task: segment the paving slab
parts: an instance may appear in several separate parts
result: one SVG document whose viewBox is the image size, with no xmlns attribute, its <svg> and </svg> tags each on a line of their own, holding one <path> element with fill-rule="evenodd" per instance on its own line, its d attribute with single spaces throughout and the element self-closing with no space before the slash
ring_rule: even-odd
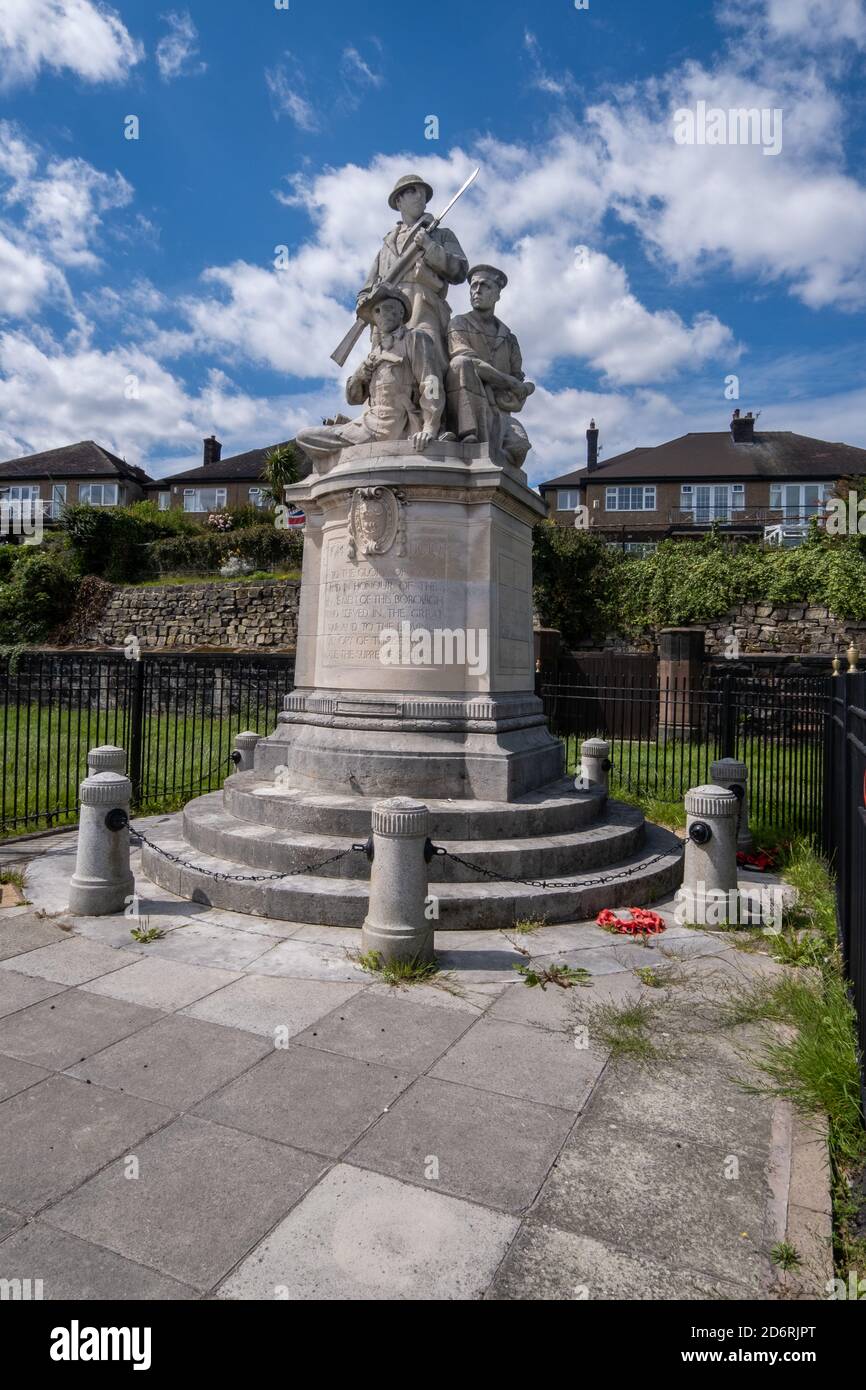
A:
<svg viewBox="0 0 866 1390">
<path fill-rule="evenodd" d="M 251 973 L 315 980 L 343 982 L 368 983 L 371 977 L 347 955 L 347 947 L 333 946 L 318 942 L 310 942 L 293 937 L 272 947 L 266 953 L 258 956 L 250 967 Z"/>
<path fill-rule="evenodd" d="M 218 1297 L 233 1299 L 266 1299 L 281 1296 L 300 1301 L 337 1300 L 467 1300 L 481 1297 L 518 1227 L 517 1219 L 441 1194 L 418 1189 L 379 1174 L 340 1164 L 321 1181 L 280 1225 L 246 1258 L 218 1290 Z"/>
<path fill-rule="evenodd" d="M 331 1157 L 339 1157 L 410 1084 L 412 1078 L 394 1067 L 378 1065 L 333 1053 L 293 1046 L 278 1050 L 215 1095 L 197 1105 L 195 1113 L 241 1130 Z"/>
<path fill-rule="evenodd" d="M 177 1111 L 186 1109 L 209 1093 L 245 1071 L 269 1051 L 273 1043 L 251 1033 L 177 1015 L 164 1017 L 151 1026 L 102 1050 L 69 1070 L 70 1075 L 157 1102 Z"/>
<path fill-rule="evenodd" d="M 68 936 L 65 941 L 35 949 L 26 954 L 0 963 L 0 972 L 11 969 L 64 985 L 77 985 L 121 969 L 137 958 L 133 951 L 123 951 L 83 938 Z"/>
<path fill-rule="evenodd" d="M 69 933 L 62 930 L 59 926 L 47 919 L 41 918 L 29 910 L 21 914 L 12 909 L 0 913 L 0 960 L 4 960 L 41 947 L 70 939 Z"/>
<path fill-rule="evenodd" d="M 0 1020 L 0 1052 L 52 1069 L 61 1070 L 73 1065 L 97 1051 L 155 1021 L 161 1016 L 157 1011 L 69 988 L 58 996 L 33 1005 Z"/>
<path fill-rule="evenodd" d="M 762 1292 L 769 1276 L 769 1220 L 765 1163 L 754 1157 L 742 1156 L 736 1180 L 725 1178 L 729 1157 L 724 1145 L 700 1143 L 610 1122 L 602 1109 L 581 1118 L 545 1184 L 533 1212 L 541 1221 L 578 1235 L 585 1235 L 641 1260 L 648 1259 L 665 1266 L 698 1270 Z"/>
<path fill-rule="evenodd" d="M 15 970 L 0 970 L 0 1018 L 5 1017 L 38 1002 L 63 992 L 65 987 Z"/>
<path fill-rule="evenodd" d="M 268 939 L 251 933 L 204 923 L 196 922 L 168 933 L 166 937 L 143 945 L 143 950 L 146 955 L 233 971 L 243 971 L 261 954 L 268 949 Z"/>
<path fill-rule="evenodd" d="M 170 961 L 160 957 L 148 957 L 127 965 L 122 969 L 91 982 L 84 987 L 90 992 L 170 1012 L 178 1010 L 209 994 L 245 977 L 238 973 L 212 967 L 188 965 L 180 961 Z"/>
<path fill-rule="evenodd" d="M 510 985 L 491 1004 L 487 1012 L 488 1018 L 535 1025 L 553 1031 L 561 1031 L 575 1023 L 575 994 L 590 995 L 591 991 L 580 986 L 569 990 L 555 985 L 528 987 L 521 980 Z"/>
<path fill-rule="evenodd" d="M 119 1092 L 85 1084 L 66 1076 L 52 1076 L 4 1101 L 0 1107 L 0 1201 L 17 1210 L 32 1213 L 76 1186 L 120 1153 L 127 1153 L 146 1135 L 168 1121 L 171 1113 L 162 1107 Z"/>
<path fill-rule="evenodd" d="M 324 1165 L 317 1157 L 192 1116 L 184 1116 L 136 1147 L 140 1176 L 134 1180 L 125 1177 L 123 1163 L 113 1164 L 45 1213 L 48 1223 L 164 1273 L 199 1290 L 208 1290 L 234 1266 L 319 1178 Z"/>
<path fill-rule="evenodd" d="M 495 937 L 487 948 L 469 949 L 450 948 L 446 950 L 436 949 L 436 960 L 442 970 L 450 972 L 458 985 L 478 983 L 508 983 L 515 978 L 515 967 L 526 963 L 526 958 L 509 946 L 507 942 L 496 943 Z"/>
<path fill-rule="evenodd" d="M 297 1036 L 297 1043 L 355 1057 L 362 1060 L 398 1067 L 402 1071 L 416 1075 L 427 1068 L 466 1030 L 469 1019 L 463 1012 L 435 1008 L 402 999 L 370 994 L 365 991 L 356 995 L 337 1010 Z"/>
<path fill-rule="evenodd" d="M 545 1031 L 536 1027 L 483 1017 L 431 1070 L 432 1076 L 493 1092 L 557 1106 L 575 1113 L 584 1105 L 605 1063 L 606 1054 L 598 1048 L 575 1048 L 574 1037 Z"/>
<path fill-rule="evenodd" d="M 291 1037 L 326 1015 L 357 993 L 361 986 L 357 983 L 344 983 L 333 981 L 300 980 L 269 975 L 247 974 L 182 1010 L 185 1015 L 255 1032 L 274 1040 L 281 1029 L 281 1041 Z"/>
<path fill-rule="evenodd" d="M 198 1292 L 155 1271 L 127 1260 L 112 1252 L 36 1221 L 24 1226 L 0 1245 L 0 1278 L 39 1278 L 42 1284 L 41 1296 L 45 1301 L 62 1300 L 80 1301 L 99 1300 L 159 1301 L 197 1299 Z"/>
<path fill-rule="evenodd" d="M 486 1092 L 422 1076 L 351 1150 L 346 1161 L 443 1192 L 515 1214 L 525 1210 L 533 1200 L 574 1122 L 573 1113 L 544 1105 Z"/>
<path fill-rule="evenodd" d="M 0 1207 L 0 1240 L 5 1239 L 10 1233 L 23 1224 L 26 1218 L 22 1214 Z"/>
<path fill-rule="evenodd" d="M 504 1260 L 486 1296 L 488 1300 L 507 1301 L 631 1300 L 648 1301 L 688 1300 L 740 1300 L 752 1291 L 737 1283 L 700 1272 L 666 1267 L 648 1258 L 634 1256 L 593 1239 L 555 1228 L 530 1215 Z"/>
<path fill-rule="evenodd" d="M 299 929 L 298 924 L 267 918 L 260 918 L 251 914 L 216 908 L 201 905 L 202 914 L 198 920 L 202 923 L 232 928 L 249 932 L 253 934 L 271 937 L 274 941 L 294 936 Z M 360 932 L 356 933 L 360 940 Z"/>
<path fill-rule="evenodd" d="M 174 911 L 159 914 L 143 913 L 138 918 L 121 915 L 94 917 L 65 917 L 61 919 L 74 924 L 74 930 L 77 935 L 107 946 L 138 951 L 144 949 L 143 944 L 135 942 L 131 934 L 133 928 L 138 926 L 155 927 L 167 934 L 182 928 L 194 925 L 195 919 Z"/>
<path fill-rule="evenodd" d="M 0 1102 L 46 1078 L 50 1073 L 43 1068 L 34 1066 L 11 1057 L 0 1055 Z"/>
</svg>

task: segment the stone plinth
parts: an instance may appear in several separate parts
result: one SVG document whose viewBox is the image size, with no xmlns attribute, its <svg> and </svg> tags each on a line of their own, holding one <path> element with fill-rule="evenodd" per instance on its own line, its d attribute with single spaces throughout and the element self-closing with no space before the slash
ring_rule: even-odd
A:
<svg viewBox="0 0 866 1390">
<path fill-rule="evenodd" d="M 357 446 L 342 451 L 333 470 L 287 489 L 287 499 L 302 506 L 307 518 L 294 692 L 286 700 L 277 731 L 256 749 L 256 768 L 270 771 L 285 765 L 288 784 L 309 790 L 508 800 L 559 778 L 563 768 L 563 746 L 547 732 L 540 700 L 535 696 L 532 618 L 532 526 L 546 514 L 543 503 L 528 487 L 522 471 L 493 463 L 485 446 L 438 445 L 419 455 L 402 443 Z"/>
</svg>

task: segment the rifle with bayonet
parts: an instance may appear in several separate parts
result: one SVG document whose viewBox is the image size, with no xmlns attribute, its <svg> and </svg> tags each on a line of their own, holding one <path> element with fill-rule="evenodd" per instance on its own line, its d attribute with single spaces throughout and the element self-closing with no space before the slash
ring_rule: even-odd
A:
<svg viewBox="0 0 866 1390">
<path fill-rule="evenodd" d="M 379 283 L 396 288 L 423 253 L 422 249 L 417 240 L 419 231 L 426 231 L 429 235 L 439 226 L 457 201 L 476 179 L 480 169 L 476 168 L 442 212 L 431 221 L 428 214 L 423 214 L 410 230 L 403 253 L 394 264 L 388 277 Z M 350 353 L 368 325 L 363 318 L 357 317 L 352 327 L 331 355 L 332 360 L 342 367 L 345 363 Z"/>
</svg>

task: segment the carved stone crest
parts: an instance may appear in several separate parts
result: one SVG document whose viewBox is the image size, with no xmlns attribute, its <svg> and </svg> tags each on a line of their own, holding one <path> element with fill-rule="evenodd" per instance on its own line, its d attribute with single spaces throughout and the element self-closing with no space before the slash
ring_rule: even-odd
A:
<svg viewBox="0 0 866 1390">
<path fill-rule="evenodd" d="M 354 562 L 359 549 L 362 555 L 375 555 L 387 553 L 396 541 L 398 545 L 398 555 L 405 555 L 405 531 L 403 519 L 404 498 L 401 491 L 381 486 L 369 486 L 354 490 L 350 501 L 348 524 L 349 535 L 348 558 Z"/>
</svg>

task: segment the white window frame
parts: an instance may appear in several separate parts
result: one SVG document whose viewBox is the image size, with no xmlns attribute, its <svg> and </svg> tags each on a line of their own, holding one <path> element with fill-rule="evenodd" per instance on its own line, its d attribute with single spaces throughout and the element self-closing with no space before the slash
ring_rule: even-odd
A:
<svg viewBox="0 0 866 1390">
<path fill-rule="evenodd" d="M 705 483 L 681 485 L 680 496 L 680 510 L 682 514 L 691 514 L 697 523 L 708 525 L 715 521 L 730 521 L 734 519 L 734 513 L 745 510 L 745 485 L 741 483 L 728 484 L 710 481 Z"/>
<path fill-rule="evenodd" d="M 825 482 L 805 481 L 801 483 L 778 482 L 770 484 L 770 510 L 783 513 L 785 523 L 802 523 L 821 515 L 825 507 L 830 490 L 830 484 Z M 816 501 L 806 502 L 806 488 L 813 488 L 817 490 Z M 791 497 L 791 493 L 796 493 L 796 500 Z"/>
<path fill-rule="evenodd" d="M 657 507 L 655 485 L 632 484 L 608 485 L 605 492 L 605 510 L 609 512 L 634 512 L 655 511 Z M 641 505 L 632 505 L 635 501 L 639 501 Z M 635 497 L 635 493 L 641 493 L 640 498 Z M 624 494 L 629 494 L 625 498 L 623 503 Z"/>
<path fill-rule="evenodd" d="M 171 492 L 166 488 L 158 493 L 158 509 L 161 511 L 168 511 L 171 507 Z"/>
<path fill-rule="evenodd" d="M 259 509 L 266 510 L 271 505 L 270 496 L 264 484 L 249 486 L 249 503 Z"/>
<path fill-rule="evenodd" d="M 557 489 L 556 494 L 556 509 L 559 512 L 570 511 L 576 511 L 579 505 L 579 489 Z M 564 500 L 562 499 L 574 499 L 572 500 Z"/>
<path fill-rule="evenodd" d="M 223 487 L 205 486 L 207 487 L 197 487 L 183 488 L 183 510 L 187 513 L 211 513 L 225 509 L 227 502 L 227 489 Z M 202 498 L 204 494 L 213 494 L 215 500 L 206 505 L 202 505 Z"/>
<path fill-rule="evenodd" d="M 117 506 L 120 501 L 120 492 L 119 485 L 115 482 L 80 482 L 78 488 L 78 497 L 79 503 L 95 506 Z M 98 498 L 93 495 L 98 492 Z"/>
<path fill-rule="evenodd" d="M 51 486 L 51 499 L 46 503 L 45 510 L 45 515 L 54 520 L 59 519 L 62 510 L 65 506 L 67 501 L 67 484 L 63 483 L 53 483 Z"/>
<path fill-rule="evenodd" d="M 19 522 L 23 519 L 31 520 L 38 511 L 41 499 L 40 494 L 40 486 L 36 484 L 5 484 L 0 487 L 0 505 L 8 509 L 7 516 L 12 522 Z"/>
</svg>

